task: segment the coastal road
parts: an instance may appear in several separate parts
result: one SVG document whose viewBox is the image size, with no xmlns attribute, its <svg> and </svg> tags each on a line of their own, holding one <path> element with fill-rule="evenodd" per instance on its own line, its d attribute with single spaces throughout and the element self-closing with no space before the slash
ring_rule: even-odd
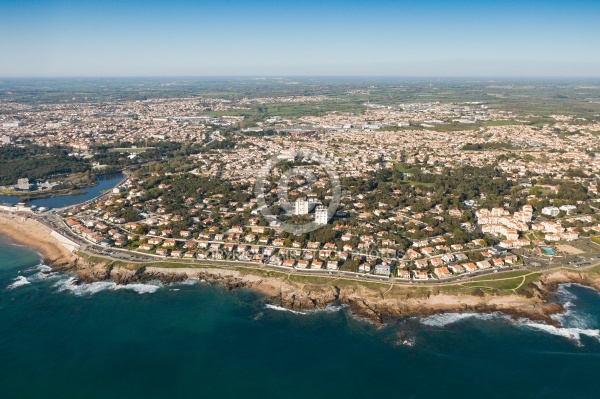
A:
<svg viewBox="0 0 600 399">
<path fill-rule="evenodd" d="M 183 265 L 196 266 L 241 267 L 259 270 L 270 270 L 289 273 L 296 275 L 315 276 L 337 279 L 341 279 L 363 282 L 367 281 L 382 284 L 393 284 L 411 286 L 438 286 L 448 284 L 455 284 L 468 281 L 474 278 L 489 275 L 497 275 L 500 279 L 502 273 L 518 270 L 532 270 L 523 266 L 508 267 L 497 269 L 480 270 L 468 275 L 459 275 L 440 280 L 408 280 L 383 276 L 345 271 L 318 269 L 300 269 L 245 261 L 221 259 L 206 259 L 202 260 L 194 259 L 181 259 L 169 258 L 110 247 L 103 247 L 86 241 L 81 237 L 72 232 L 58 215 L 43 215 L 29 214 L 28 216 L 49 228 L 79 244 L 81 252 L 89 256 L 96 256 L 112 261 L 121 261 L 149 265 L 161 262 L 179 263 Z M 593 267 L 595 262 L 588 262 L 580 266 L 581 270 Z M 554 269 L 548 266 L 544 268 L 536 268 L 535 270 L 546 271 Z M 554 268 L 561 269 L 562 265 Z"/>
</svg>

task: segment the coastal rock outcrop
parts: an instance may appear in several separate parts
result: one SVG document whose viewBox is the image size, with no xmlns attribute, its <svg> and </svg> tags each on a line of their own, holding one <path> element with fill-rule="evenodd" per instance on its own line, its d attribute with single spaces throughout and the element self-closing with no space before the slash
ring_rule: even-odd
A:
<svg viewBox="0 0 600 399">
<path fill-rule="evenodd" d="M 386 319 L 416 316 L 426 316 L 447 312 L 475 312 L 486 313 L 501 312 L 516 318 L 525 318 L 550 324 L 557 323 L 549 316 L 566 311 L 563 307 L 552 300 L 553 293 L 561 283 L 576 283 L 600 289 L 600 277 L 596 278 L 587 274 L 564 271 L 555 272 L 544 275 L 537 281 L 528 285 L 527 295 L 501 295 L 474 291 L 470 294 L 446 294 L 429 291 L 420 296 L 411 293 L 388 295 L 392 288 L 373 288 L 358 284 L 341 286 L 327 283 L 325 279 L 322 284 L 306 284 L 286 278 L 280 274 L 243 272 L 232 268 L 186 268 L 174 269 L 149 266 L 145 267 L 112 267 L 104 264 L 88 265 L 80 262 L 77 267 L 73 266 L 70 271 L 75 272 L 80 283 L 111 280 L 120 285 L 153 281 L 160 281 L 165 284 L 175 283 L 192 277 L 224 286 L 228 290 L 247 288 L 264 294 L 267 302 L 297 311 L 303 311 L 326 308 L 329 304 L 340 305 L 347 305 L 351 313 L 356 316 L 378 324 L 384 323 Z"/>
</svg>

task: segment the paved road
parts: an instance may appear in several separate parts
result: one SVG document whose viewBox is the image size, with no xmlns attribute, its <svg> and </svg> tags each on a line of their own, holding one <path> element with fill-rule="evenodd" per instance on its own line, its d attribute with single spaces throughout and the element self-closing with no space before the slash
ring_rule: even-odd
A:
<svg viewBox="0 0 600 399">
<path fill-rule="evenodd" d="M 321 269 L 292 269 L 288 267 L 233 260 L 221 260 L 207 259 L 203 260 L 189 259 L 171 259 L 159 256 L 140 253 L 127 250 L 101 246 L 88 242 L 71 231 L 60 217 L 55 215 L 49 216 L 32 215 L 31 217 L 50 228 L 79 244 L 81 252 L 87 255 L 101 257 L 113 261 L 124 261 L 142 264 L 150 264 L 158 262 L 174 262 L 192 266 L 197 265 L 207 265 L 237 267 L 246 267 L 259 270 L 269 270 L 290 272 L 296 275 L 331 277 L 357 281 L 365 281 L 388 284 L 434 286 L 463 281 L 486 275 L 496 275 L 506 272 L 526 269 L 522 267 L 510 267 L 499 269 L 482 270 L 466 275 L 453 276 L 442 280 L 407 280 L 369 274 L 356 273 L 347 271 L 337 271 Z"/>
<path fill-rule="evenodd" d="M 52 213 L 45 214 L 33 214 L 29 216 L 80 245 L 80 251 L 90 256 L 99 256 L 114 261 L 123 261 L 143 264 L 161 262 L 173 262 L 185 265 L 208 265 L 238 267 L 244 267 L 261 270 L 269 270 L 290 272 L 298 275 L 332 277 L 358 281 L 366 281 L 378 283 L 405 285 L 435 286 L 454 283 L 461 281 L 467 281 L 477 277 L 488 275 L 494 275 L 517 270 L 533 270 L 546 271 L 560 268 L 564 266 L 556 264 L 543 257 L 524 256 L 526 264 L 539 260 L 540 266 L 535 268 L 524 266 L 506 267 L 499 269 L 480 270 L 473 273 L 454 276 L 440 280 L 435 279 L 427 280 L 408 280 L 378 275 L 357 273 L 345 271 L 318 269 L 301 269 L 236 260 L 218 259 L 181 259 L 169 258 L 110 247 L 103 247 L 87 241 L 73 232 L 59 215 Z M 573 257 L 575 261 L 573 267 L 579 267 L 583 269 L 591 267 L 597 263 L 600 258 L 600 247 L 590 242 L 585 244 L 598 252 L 584 257 L 580 260 L 577 256 Z M 106 193 L 87 202 L 97 202 L 110 195 L 110 193 Z"/>
</svg>

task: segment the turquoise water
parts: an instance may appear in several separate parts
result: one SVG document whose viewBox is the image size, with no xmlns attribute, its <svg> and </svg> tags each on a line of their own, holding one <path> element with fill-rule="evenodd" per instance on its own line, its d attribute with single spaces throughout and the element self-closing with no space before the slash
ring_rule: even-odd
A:
<svg viewBox="0 0 600 399">
<path fill-rule="evenodd" d="M 298 314 L 267 308 L 259 295 L 243 290 L 227 292 L 221 287 L 199 282 L 162 287 L 157 284 L 139 285 L 118 290 L 111 284 L 101 283 L 80 287 L 69 286 L 69 276 L 40 274 L 39 257 L 29 249 L 0 241 L 0 398 L 9 398 L 306 398 L 597 398 L 600 385 L 596 376 L 600 367 L 600 295 L 594 291 L 576 286 L 562 287 L 557 296 L 570 311 L 559 319 L 567 327 L 554 329 L 530 323 L 514 323 L 499 317 L 458 316 L 454 314 L 392 322 L 382 329 L 354 319 L 346 309 L 307 314 Z"/>
<path fill-rule="evenodd" d="M 555 253 L 552 249 L 548 247 L 546 247 L 542 248 L 542 249 L 546 255 L 551 255 L 551 256 L 555 255 Z"/>
<path fill-rule="evenodd" d="M 124 177 L 124 175 L 120 173 L 115 174 L 104 177 L 98 179 L 97 185 L 86 189 L 77 194 L 38 199 L 27 202 L 28 205 L 34 205 L 38 207 L 55 208 L 59 208 L 85 202 L 98 196 L 104 191 L 115 187 Z M 13 205 L 19 202 L 19 196 L 10 196 L 0 195 L 0 204 L 4 203 Z"/>
</svg>

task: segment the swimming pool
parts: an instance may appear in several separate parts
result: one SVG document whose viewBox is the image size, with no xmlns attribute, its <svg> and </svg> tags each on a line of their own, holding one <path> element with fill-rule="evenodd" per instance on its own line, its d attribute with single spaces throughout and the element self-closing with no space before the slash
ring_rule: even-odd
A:
<svg viewBox="0 0 600 399">
<path fill-rule="evenodd" d="M 551 256 L 556 255 L 556 254 L 552 249 L 548 247 L 546 247 L 542 248 L 542 249 L 546 255 L 550 255 Z"/>
</svg>

